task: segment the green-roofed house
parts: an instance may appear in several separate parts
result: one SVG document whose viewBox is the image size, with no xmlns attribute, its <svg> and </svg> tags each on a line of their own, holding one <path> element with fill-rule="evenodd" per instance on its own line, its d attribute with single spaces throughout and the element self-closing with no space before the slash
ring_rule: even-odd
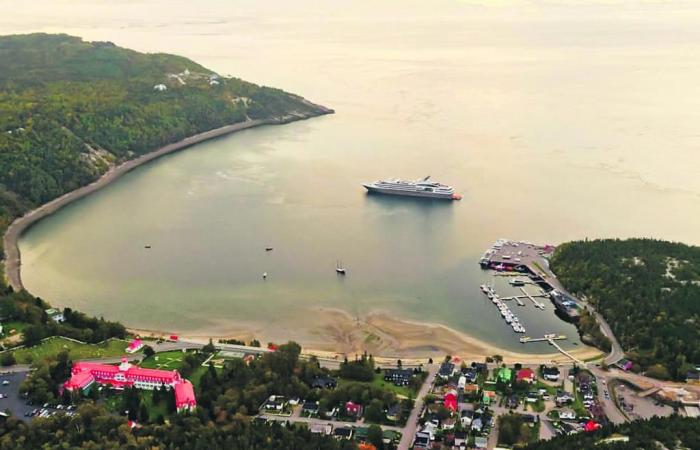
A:
<svg viewBox="0 0 700 450">
<path fill-rule="evenodd" d="M 510 368 L 504 367 L 499 370 L 497 377 L 498 381 L 508 384 L 511 382 L 512 378 L 513 372 Z"/>
<path fill-rule="evenodd" d="M 368 434 L 368 427 L 359 427 L 355 429 L 355 439 L 360 442 L 362 442 L 366 441 Z"/>
</svg>

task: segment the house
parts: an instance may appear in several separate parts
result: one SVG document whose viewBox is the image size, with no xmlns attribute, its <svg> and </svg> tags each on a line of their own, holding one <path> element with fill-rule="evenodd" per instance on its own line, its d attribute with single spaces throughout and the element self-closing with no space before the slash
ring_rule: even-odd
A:
<svg viewBox="0 0 700 450">
<path fill-rule="evenodd" d="M 286 403 L 284 397 L 272 395 L 263 403 L 262 408 L 263 410 L 271 412 L 276 413 L 282 412 Z"/>
<path fill-rule="evenodd" d="M 332 389 L 337 387 L 337 380 L 330 377 L 317 377 L 312 381 L 311 386 L 312 388 L 327 389 Z"/>
<path fill-rule="evenodd" d="M 484 449 L 488 447 L 488 439 L 485 437 L 477 436 L 474 443 L 474 447 L 478 449 Z"/>
<path fill-rule="evenodd" d="M 397 431 L 391 430 L 384 430 L 382 436 L 382 442 L 385 444 L 390 444 L 394 442 L 398 442 L 400 439 L 400 435 Z"/>
<path fill-rule="evenodd" d="M 630 371 L 633 365 L 632 361 L 629 360 L 625 358 L 623 358 L 618 361 L 615 365 L 621 369 L 625 371 Z"/>
<path fill-rule="evenodd" d="M 352 427 L 346 426 L 340 426 L 342 427 L 337 427 L 333 432 L 334 437 L 338 438 L 339 439 L 351 439 L 352 437 L 353 431 Z"/>
<path fill-rule="evenodd" d="M 400 404 L 397 403 L 390 406 L 387 410 L 386 415 L 388 420 L 393 421 L 397 421 L 399 418 L 401 410 Z"/>
<path fill-rule="evenodd" d="M 45 310 L 45 312 L 50 320 L 52 320 L 57 323 L 60 323 L 65 322 L 65 318 L 63 313 L 60 310 L 52 308 L 50 308 Z"/>
<path fill-rule="evenodd" d="M 476 383 L 477 379 L 477 372 L 475 369 L 469 368 L 464 368 L 461 370 L 462 376 L 464 376 L 465 377 L 467 382 L 470 383 Z"/>
<path fill-rule="evenodd" d="M 417 432 L 414 438 L 413 448 L 422 448 L 426 449 L 430 447 L 431 437 L 428 433 L 421 432 Z"/>
<path fill-rule="evenodd" d="M 167 90 L 167 86 L 164 84 L 156 84 L 153 88 L 155 91 L 162 92 Z"/>
<path fill-rule="evenodd" d="M 441 378 L 446 379 L 450 377 L 454 374 L 455 366 L 453 363 L 449 362 L 445 362 L 441 364 L 438 374 Z"/>
<path fill-rule="evenodd" d="M 348 401 L 345 405 L 345 411 L 348 416 L 355 417 L 360 417 L 362 414 L 362 409 L 363 411 L 362 405 L 355 403 L 351 401 Z"/>
<path fill-rule="evenodd" d="M 471 430 L 476 432 L 479 433 L 482 431 L 483 427 L 482 419 L 479 417 L 473 420 L 470 427 Z"/>
<path fill-rule="evenodd" d="M 559 418 L 563 420 L 575 420 L 577 416 L 576 417 L 576 413 L 572 410 L 570 409 L 563 409 L 559 411 Z"/>
<path fill-rule="evenodd" d="M 308 401 L 303 403 L 302 407 L 301 414 L 304 415 L 314 416 L 318 414 L 319 410 L 319 402 L 314 402 Z"/>
<path fill-rule="evenodd" d="M 450 430 L 454 429 L 456 421 L 455 419 L 451 418 L 447 418 L 442 421 L 441 425 L 441 429 L 444 430 Z"/>
<path fill-rule="evenodd" d="M 536 403 L 539 399 L 539 395 L 536 393 L 538 392 L 529 392 L 526 394 L 525 401 L 527 403 Z"/>
<path fill-rule="evenodd" d="M 125 350 L 127 354 L 128 353 L 134 353 L 138 351 L 144 347 L 144 343 L 139 339 L 135 339 L 130 342 L 130 343 Z"/>
<path fill-rule="evenodd" d="M 458 388 L 462 390 L 465 388 L 467 381 L 466 377 L 462 375 L 459 377 L 458 384 Z"/>
<path fill-rule="evenodd" d="M 539 415 L 525 414 L 521 416 L 523 417 L 525 423 L 527 423 L 531 425 L 535 424 L 539 422 Z"/>
<path fill-rule="evenodd" d="M 543 378 L 548 381 L 552 381 L 555 382 L 559 380 L 560 372 L 560 371 L 558 367 L 549 367 L 543 366 L 542 369 Z"/>
<path fill-rule="evenodd" d="M 467 427 L 471 425 L 474 414 L 474 411 L 465 409 L 463 409 L 460 413 L 460 420 L 462 424 L 463 427 Z"/>
<path fill-rule="evenodd" d="M 384 371 L 384 379 L 385 381 L 394 383 L 397 386 L 408 386 L 410 383 L 413 376 L 413 371 L 410 369 L 388 369 Z"/>
<path fill-rule="evenodd" d="M 525 368 L 518 371 L 517 370 L 516 377 L 516 382 L 534 383 L 536 377 L 535 373 L 532 369 L 528 368 Z"/>
<path fill-rule="evenodd" d="M 454 446 L 458 448 L 466 448 L 466 447 L 468 440 L 468 436 L 466 432 L 456 432 L 454 436 Z"/>
<path fill-rule="evenodd" d="M 196 407 L 195 394 L 191 383 L 187 380 L 182 378 L 177 370 L 170 371 L 154 369 L 149 369 L 133 366 L 123 357 L 119 366 L 90 362 L 74 362 L 71 369 L 71 377 L 63 384 L 63 388 L 69 391 L 89 389 L 93 384 L 109 385 L 117 389 L 123 389 L 127 387 L 152 390 L 161 387 L 174 389 L 176 407 L 177 411 L 192 410 Z"/>
<path fill-rule="evenodd" d="M 574 397 L 569 393 L 564 391 L 557 391 L 557 393 L 555 399 L 557 406 L 559 406 L 572 403 L 574 401 Z"/>
<path fill-rule="evenodd" d="M 517 407 L 519 403 L 518 397 L 516 394 L 512 394 L 507 397 L 505 403 L 506 408 L 508 408 L 512 409 L 517 408 Z"/>
<path fill-rule="evenodd" d="M 496 400 L 496 393 L 492 391 L 484 391 L 483 394 L 482 399 L 482 403 L 484 406 L 488 406 Z"/>
<path fill-rule="evenodd" d="M 686 382 L 690 384 L 700 384 L 700 372 L 696 371 L 688 371 L 686 375 Z"/>
<path fill-rule="evenodd" d="M 331 424 L 313 423 L 309 425 L 309 431 L 312 433 L 316 434 L 329 435 L 331 434 L 333 430 L 333 426 Z"/>
<path fill-rule="evenodd" d="M 451 411 L 456 411 L 457 409 L 457 395 L 456 391 L 452 390 L 451 389 L 444 397 L 444 407 Z"/>
<path fill-rule="evenodd" d="M 504 367 L 498 371 L 497 377 L 497 381 L 500 382 L 507 384 L 510 384 L 511 380 L 512 380 L 513 372 L 510 368 Z"/>
<path fill-rule="evenodd" d="M 473 369 L 477 372 L 487 372 L 488 370 L 488 366 L 486 363 L 472 362 L 471 365 L 472 369 Z"/>
</svg>

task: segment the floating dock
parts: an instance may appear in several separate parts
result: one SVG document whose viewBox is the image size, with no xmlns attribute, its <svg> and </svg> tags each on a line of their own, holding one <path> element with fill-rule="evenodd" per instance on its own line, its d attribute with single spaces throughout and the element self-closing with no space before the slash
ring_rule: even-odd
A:
<svg viewBox="0 0 700 450">
<path fill-rule="evenodd" d="M 542 310 L 546 309 L 545 308 L 544 304 L 541 303 L 535 300 L 535 298 L 530 294 L 522 287 L 520 287 L 520 289 L 526 297 L 530 299 L 536 308 L 538 308 Z"/>
</svg>

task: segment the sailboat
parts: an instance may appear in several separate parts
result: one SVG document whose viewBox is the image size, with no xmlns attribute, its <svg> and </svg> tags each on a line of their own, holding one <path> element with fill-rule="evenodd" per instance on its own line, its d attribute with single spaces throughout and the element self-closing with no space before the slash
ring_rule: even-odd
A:
<svg viewBox="0 0 700 450">
<path fill-rule="evenodd" d="M 346 270 L 342 265 L 341 261 L 337 261 L 336 266 L 336 272 L 341 275 L 345 275 L 346 274 Z"/>
</svg>

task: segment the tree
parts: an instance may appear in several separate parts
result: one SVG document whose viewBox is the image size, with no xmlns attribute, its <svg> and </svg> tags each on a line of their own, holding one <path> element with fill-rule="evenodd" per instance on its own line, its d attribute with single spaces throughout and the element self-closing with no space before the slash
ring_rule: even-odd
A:
<svg viewBox="0 0 700 450">
<path fill-rule="evenodd" d="M 377 399 L 373 399 L 365 409 L 365 421 L 379 423 L 383 422 L 386 417 L 383 410 L 383 406 L 381 401 Z"/>
<path fill-rule="evenodd" d="M 383 433 L 381 427 L 373 424 L 368 428 L 367 435 L 367 441 L 373 445 L 378 449 L 383 449 Z"/>
<path fill-rule="evenodd" d="M 151 346 L 147 345 L 143 347 L 143 352 L 146 358 L 154 356 L 156 352 L 155 351 Z"/>
<path fill-rule="evenodd" d="M 14 355 L 11 351 L 5 351 L 0 357 L 0 364 L 3 366 L 10 366 L 16 364 L 16 361 Z"/>
</svg>

